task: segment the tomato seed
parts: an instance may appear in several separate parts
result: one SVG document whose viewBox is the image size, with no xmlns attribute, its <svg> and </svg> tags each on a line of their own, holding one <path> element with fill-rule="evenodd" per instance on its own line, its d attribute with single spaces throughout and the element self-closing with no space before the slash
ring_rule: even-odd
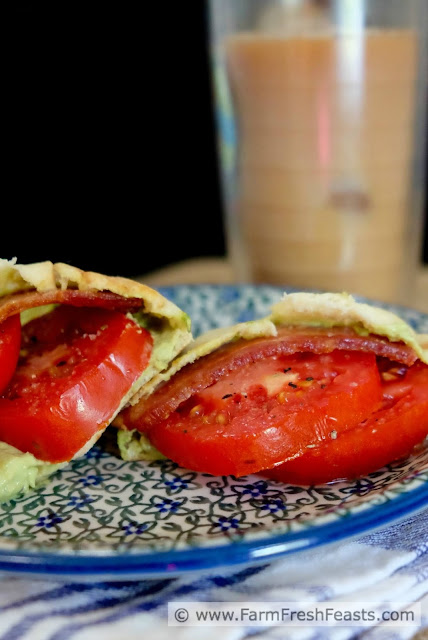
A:
<svg viewBox="0 0 428 640">
<path fill-rule="evenodd" d="M 384 381 L 387 382 L 395 380 L 397 377 L 394 373 L 388 372 L 382 372 L 381 376 Z"/>
<path fill-rule="evenodd" d="M 199 405 L 195 405 L 191 410 L 190 409 L 189 416 L 198 416 L 203 414 L 203 407 L 201 404 L 197 404 Z"/>
<path fill-rule="evenodd" d="M 287 401 L 286 395 L 284 391 L 281 391 L 277 396 L 278 401 L 283 404 L 284 403 Z"/>
</svg>

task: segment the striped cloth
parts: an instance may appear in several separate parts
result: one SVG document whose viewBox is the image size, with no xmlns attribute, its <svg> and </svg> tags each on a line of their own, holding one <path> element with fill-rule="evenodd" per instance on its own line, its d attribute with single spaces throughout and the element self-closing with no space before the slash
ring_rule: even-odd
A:
<svg viewBox="0 0 428 640">
<path fill-rule="evenodd" d="M 418 633 L 418 638 L 428 637 L 428 609 L 428 509 L 408 519 L 359 539 L 292 555 L 268 564 L 200 574 L 186 574 L 180 577 L 121 582 L 62 582 L 44 578 L 2 577 L 0 597 L 0 640 L 141 640 L 217 640 L 270 639 L 301 640 L 408 640 Z M 304 628 L 281 625 L 214 627 L 167 626 L 167 603 L 177 601 L 205 602 L 240 603 L 253 601 L 274 602 L 370 602 L 379 610 L 384 602 L 399 601 L 403 610 L 416 602 L 421 605 L 422 623 L 388 628 L 384 623 L 373 627 L 349 627 L 337 626 Z"/>
</svg>

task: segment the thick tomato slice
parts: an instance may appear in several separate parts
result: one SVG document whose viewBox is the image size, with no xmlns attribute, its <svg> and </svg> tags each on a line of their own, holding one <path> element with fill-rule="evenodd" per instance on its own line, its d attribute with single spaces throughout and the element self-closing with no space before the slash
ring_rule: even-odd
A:
<svg viewBox="0 0 428 640">
<path fill-rule="evenodd" d="M 19 315 L 8 318 L 0 324 L 0 393 L 2 393 L 11 379 L 17 364 L 20 350 L 21 334 L 21 327 Z"/>
<path fill-rule="evenodd" d="M 341 432 L 357 424 L 371 413 L 381 400 L 381 384 L 375 356 L 367 353 L 334 351 L 327 354 L 317 355 L 308 353 L 272 357 L 246 364 L 239 369 L 228 373 L 211 386 L 191 397 L 166 419 L 145 429 L 152 444 L 164 454 L 184 467 L 217 475 L 244 475 L 265 469 L 292 458 L 327 438 L 332 431 Z"/>
<path fill-rule="evenodd" d="M 22 451 L 30 452 L 40 459 L 53 462 L 70 460 L 96 433 L 106 427 L 123 398 L 148 364 L 152 347 L 152 337 L 123 314 L 117 311 L 59 306 L 51 313 L 34 320 L 24 326 L 22 330 L 21 356 L 15 374 L 0 399 L 0 440 L 8 443 Z"/>
<path fill-rule="evenodd" d="M 382 407 L 363 422 L 351 430 L 337 435 L 337 439 L 329 439 L 297 458 L 266 472 L 269 477 L 285 482 L 300 484 L 314 484 L 327 482 L 339 479 L 352 479 L 374 471 L 395 460 L 408 456 L 416 445 L 420 444 L 428 434 L 428 366 L 418 363 L 408 369 L 400 367 L 395 367 L 396 375 L 384 371 L 383 398 Z"/>
</svg>

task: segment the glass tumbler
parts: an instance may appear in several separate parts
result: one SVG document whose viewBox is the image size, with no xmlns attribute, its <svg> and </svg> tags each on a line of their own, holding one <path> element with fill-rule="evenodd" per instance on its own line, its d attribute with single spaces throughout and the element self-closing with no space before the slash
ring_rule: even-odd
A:
<svg viewBox="0 0 428 640">
<path fill-rule="evenodd" d="M 212 71 L 216 107 L 219 157 L 228 250 L 237 280 L 242 282 L 269 283 L 314 290 L 345 291 L 380 300 L 405 303 L 410 299 L 415 273 L 422 251 L 422 210 L 425 191 L 424 174 L 427 77 L 428 1 L 416 0 L 211 0 L 209 7 Z"/>
</svg>

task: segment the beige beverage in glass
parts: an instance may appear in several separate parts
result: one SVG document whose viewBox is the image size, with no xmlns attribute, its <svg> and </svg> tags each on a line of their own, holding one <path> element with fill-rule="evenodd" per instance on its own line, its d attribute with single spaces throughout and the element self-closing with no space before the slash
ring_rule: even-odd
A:
<svg viewBox="0 0 428 640">
<path fill-rule="evenodd" d="M 418 51 L 416 31 L 412 28 L 370 28 L 365 25 L 362 12 L 356 26 L 349 27 L 351 18 L 345 14 L 341 27 L 333 26 L 324 9 L 325 3 L 307 2 L 301 4 L 309 9 L 297 25 L 293 21 L 297 14 L 275 13 L 259 17 L 259 30 L 233 33 L 224 37 L 225 67 L 233 103 L 237 139 L 232 210 L 246 255 L 250 280 L 329 290 L 344 290 L 386 300 L 399 300 L 408 251 L 410 192 L 415 126 L 415 93 Z M 341 7 L 358 5 L 344 1 Z"/>
</svg>

